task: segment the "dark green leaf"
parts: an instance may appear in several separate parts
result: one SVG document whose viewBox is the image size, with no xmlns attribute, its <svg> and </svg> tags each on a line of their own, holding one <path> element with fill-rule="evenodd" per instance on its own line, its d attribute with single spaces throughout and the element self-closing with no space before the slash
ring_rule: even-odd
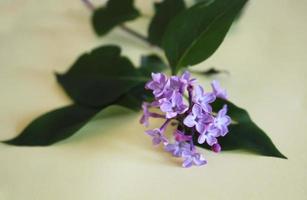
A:
<svg viewBox="0 0 307 200">
<path fill-rule="evenodd" d="M 150 91 L 145 89 L 145 85 L 146 81 L 139 83 L 136 87 L 132 88 L 128 93 L 124 95 L 117 101 L 116 100 L 116 104 L 129 108 L 136 111 L 140 110 L 142 102 L 145 101 L 151 101 L 153 100 L 153 96 L 151 92 Z M 142 75 L 143 76 L 148 78 L 148 81 L 151 77 L 151 73 L 153 72 L 158 73 L 156 72 L 161 72 L 167 68 L 166 64 L 157 55 L 151 54 L 153 55 L 142 56 L 141 59 L 141 64 L 139 70 L 139 71 Z"/>
<path fill-rule="evenodd" d="M 148 33 L 148 38 L 151 43 L 156 45 L 161 46 L 162 40 L 163 37 L 167 27 L 172 19 L 181 12 L 186 9 L 185 1 L 181 0 L 165 0 L 160 3 L 155 3 L 155 14 L 149 26 Z"/>
<path fill-rule="evenodd" d="M 151 78 L 151 73 L 154 72 L 154 73 L 161 72 L 167 69 L 167 65 L 163 62 L 161 58 L 156 55 L 152 54 L 153 55 L 142 56 L 141 59 L 141 65 L 139 69 L 140 72 L 143 76 Z"/>
<path fill-rule="evenodd" d="M 247 1 L 248 0 L 216 0 L 208 6 L 208 2 L 201 2 L 195 5 L 178 15 L 170 24 L 163 38 L 163 47 L 172 68 L 173 74 L 177 73 L 180 68 L 197 64 L 203 61 L 212 55 L 223 41 L 235 17 L 240 11 Z"/>
<path fill-rule="evenodd" d="M 86 108 L 81 106 L 75 105 L 71 105 L 55 110 L 49 112 L 39 117 L 29 124 L 22 132 L 22 133 L 12 140 L 6 141 L 4 143 L 21 146 L 43 146 L 50 145 L 59 141 L 67 138 L 71 136 L 83 126 L 95 115 L 100 111 L 97 109 Z"/>
<path fill-rule="evenodd" d="M 116 26 L 128 21 L 133 20 L 139 16 L 139 11 L 135 8 L 133 4 L 133 0 L 109 0 L 106 5 L 105 7 L 102 7 L 95 10 L 92 17 L 92 21 L 95 32 L 99 35 L 103 35 L 107 33 L 112 30 Z"/>
<path fill-rule="evenodd" d="M 239 20 L 243 14 L 244 10 L 244 7 L 237 15 L 234 20 L 235 22 Z M 213 0 L 195 0 L 196 3 L 202 2 L 206 2 L 209 3 L 215 1 Z"/>
<path fill-rule="evenodd" d="M 241 149 L 249 151 L 258 154 L 266 156 L 270 156 L 282 158 L 286 158 L 275 146 L 269 137 L 265 133 L 265 132 L 258 127 L 251 119 L 247 111 L 237 106 L 230 102 L 225 100 L 218 99 L 213 105 L 213 110 L 217 111 L 222 108 L 223 105 L 226 104 L 228 105 L 228 114 L 236 123 L 230 125 L 229 132 L 226 136 L 219 139 L 219 143 L 221 144 L 223 150 L 228 150 Z M 205 145 L 201 145 L 197 144 L 202 147 L 209 148 Z"/>
<path fill-rule="evenodd" d="M 196 3 L 203 2 L 209 3 L 215 1 L 213 0 L 194 0 Z"/>
<path fill-rule="evenodd" d="M 152 100 L 152 95 L 149 90 L 146 90 L 145 87 L 145 82 L 142 82 L 135 87 L 133 88 L 127 93 L 118 99 L 115 103 L 116 104 L 130 109 L 135 111 L 139 111 L 141 108 L 142 102 L 144 101 L 148 101 Z"/>
<path fill-rule="evenodd" d="M 70 97 L 77 103 L 81 105 L 93 107 L 103 107 L 114 102 L 123 95 L 140 83 L 144 81 L 138 71 L 126 57 L 120 56 L 120 49 L 115 46 L 103 46 L 81 56 L 72 66 L 67 73 L 61 75 L 57 73 L 57 79 Z"/>
</svg>

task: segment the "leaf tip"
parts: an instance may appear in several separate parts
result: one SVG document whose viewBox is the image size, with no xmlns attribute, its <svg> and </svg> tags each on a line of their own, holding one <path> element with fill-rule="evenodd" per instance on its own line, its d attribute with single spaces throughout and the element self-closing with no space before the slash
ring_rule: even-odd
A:
<svg viewBox="0 0 307 200">
<path fill-rule="evenodd" d="M 288 158 L 284 155 L 281 153 L 280 154 L 278 157 L 282 159 L 288 160 Z"/>
<path fill-rule="evenodd" d="M 266 156 L 274 157 L 282 159 L 286 159 L 287 161 L 288 158 L 278 150 L 276 149 L 274 153 L 268 154 Z"/>
<path fill-rule="evenodd" d="M 2 141 L 0 142 L 6 145 L 10 145 L 19 146 L 19 144 L 17 138 L 18 136 L 14 138 L 8 140 Z"/>
<path fill-rule="evenodd" d="M 57 81 L 60 82 L 60 80 L 62 77 L 64 75 L 58 72 L 54 71 L 53 73 Z"/>
</svg>

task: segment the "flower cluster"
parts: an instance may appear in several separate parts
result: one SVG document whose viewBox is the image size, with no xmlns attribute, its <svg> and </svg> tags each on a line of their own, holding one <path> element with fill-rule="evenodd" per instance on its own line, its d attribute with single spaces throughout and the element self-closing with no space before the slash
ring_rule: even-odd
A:
<svg viewBox="0 0 307 200">
<path fill-rule="evenodd" d="M 152 137 L 152 141 L 154 145 L 163 144 L 165 150 L 174 156 L 183 158 L 183 167 L 189 167 L 193 165 L 199 166 L 207 163 L 203 156 L 196 151 L 193 138 L 200 144 L 207 143 L 211 148 L 213 152 L 221 152 L 221 147 L 218 142 L 218 137 L 225 136 L 228 132 L 228 126 L 231 122 L 231 118 L 227 115 L 227 105 L 224 105 L 222 109 L 215 113 L 212 110 L 211 104 L 218 98 L 227 99 L 226 91 L 222 89 L 216 80 L 211 83 L 213 92 L 205 92 L 203 88 L 196 83 L 196 79 L 192 79 L 189 72 L 185 72 L 180 76 L 174 76 L 168 77 L 162 73 L 152 73 L 152 79 L 145 85 L 146 89 L 152 90 L 155 99 L 152 103 L 144 102 L 142 106 L 144 112 L 139 122 L 147 126 L 149 125 L 149 118 L 163 118 L 165 121 L 160 128 L 156 128 L 152 130 L 147 130 L 146 133 Z M 167 138 L 164 133 L 169 124 L 174 124 L 178 126 L 174 132 L 174 138 L 172 141 Z M 149 111 L 152 107 L 160 109 L 162 114 Z"/>
</svg>

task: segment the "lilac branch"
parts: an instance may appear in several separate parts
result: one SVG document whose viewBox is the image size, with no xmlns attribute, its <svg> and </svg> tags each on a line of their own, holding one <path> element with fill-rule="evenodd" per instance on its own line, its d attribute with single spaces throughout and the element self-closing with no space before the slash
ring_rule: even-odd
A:
<svg viewBox="0 0 307 200">
<path fill-rule="evenodd" d="M 94 11 L 95 10 L 95 6 L 89 1 L 91 0 L 82 0 L 82 1 L 89 10 Z"/>
<path fill-rule="evenodd" d="M 146 37 L 135 31 L 122 24 L 122 25 L 119 26 L 122 30 L 139 39 L 140 40 L 141 40 L 151 46 L 156 46 L 152 44 Z"/>
<path fill-rule="evenodd" d="M 150 111 L 149 115 L 150 117 L 155 118 L 165 118 L 165 115 L 163 115 L 156 113 L 151 113 Z"/>
<path fill-rule="evenodd" d="M 128 27 L 122 24 L 123 25 L 119 25 L 120 28 L 127 33 L 128 33 L 138 39 L 146 43 L 151 46 L 158 47 L 159 49 L 159 47 L 151 43 L 147 38 L 148 37 L 146 37 L 132 29 L 131 29 Z M 90 0 L 82 0 L 82 1 L 87 8 L 91 11 L 94 11 L 95 9 L 95 7 Z"/>
</svg>

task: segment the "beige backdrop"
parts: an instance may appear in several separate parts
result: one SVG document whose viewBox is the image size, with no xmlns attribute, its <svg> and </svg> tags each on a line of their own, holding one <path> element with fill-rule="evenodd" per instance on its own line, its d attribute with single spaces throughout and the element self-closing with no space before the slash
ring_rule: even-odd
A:
<svg viewBox="0 0 307 200">
<path fill-rule="evenodd" d="M 127 199 L 131 200 L 184 199 L 307 199 L 306 151 L 307 97 L 306 63 L 307 37 L 307 0 L 257 0 L 250 3 L 241 19 L 232 29 L 225 41 L 213 57 L 195 68 L 204 69 L 213 66 L 230 71 L 230 75 L 219 75 L 214 78 L 219 80 L 228 90 L 232 101 L 241 106 L 248 109 L 252 117 L 269 135 L 278 147 L 289 159 L 285 160 L 248 154 L 243 152 L 224 152 L 218 155 L 202 150 L 209 162 L 207 166 L 198 168 L 182 169 L 177 160 L 171 159 L 169 155 L 153 148 L 148 137 L 143 134 L 144 128 L 137 123 L 141 113 L 133 113 L 110 117 L 106 115 L 90 123 L 70 139 L 50 147 L 16 147 L 0 144 L 0 200 L 114 200 Z M 0 0 L 0 139 L 5 140 L 15 136 L 35 117 L 51 109 L 69 104 L 69 100 L 55 81 L 54 72 L 64 72 L 80 54 L 105 43 L 120 43 L 124 48 L 123 52 L 137 63 L 141 53 L 154 52 L 147 45 L 117 29 L 105 38 L 98 38 L 94 35 L 89 22 L 90 13 L 79 1 L 47 0 Z M 137 5 L 144 8 L 145 17 L 128 25 L 142 32 L 151 14 L 150 1 L 138 0 Z M 198 76 L 207 87 L 209 80 Z"/>
</svg>

